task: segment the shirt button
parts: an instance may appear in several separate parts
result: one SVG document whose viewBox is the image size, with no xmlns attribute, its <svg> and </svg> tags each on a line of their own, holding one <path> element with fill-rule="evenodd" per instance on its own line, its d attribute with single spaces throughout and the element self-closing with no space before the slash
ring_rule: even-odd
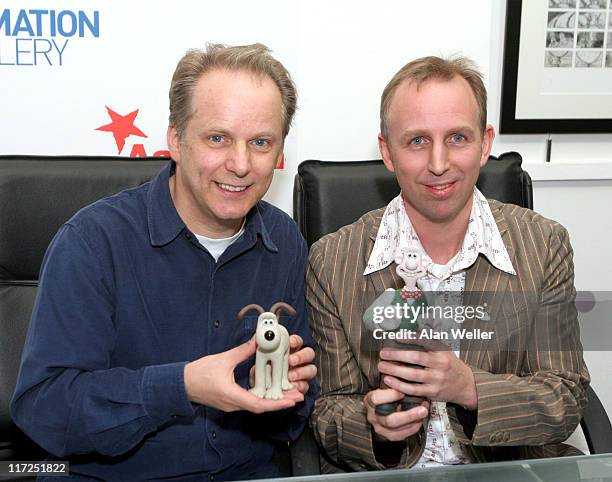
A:
<svg viewBox="0 0 612 482">
<path fill-rule="evenodd" d="M 210 473 L 209 478 L 210 481 L 214 481 L 214 476 L 215 475 L 211 474 Z"/>
<path fill-rule="evenodd" d="M 219 328 L 220 324 L 220 321 L 219 320 L 215 320 L 214 324 L 214 328 Z"/>
<path fill-rule="evenodd" d="M 189 240 L 190 240 L 192 236 L 191 235 L 190 233 L 185 233 L 185 238 Z"/>
<path fill-rule="evenodd" d="M 216 439 L 216 431 L 212 431 L 212 432 L 211 434 L 213 439 Z"/>
</svg>

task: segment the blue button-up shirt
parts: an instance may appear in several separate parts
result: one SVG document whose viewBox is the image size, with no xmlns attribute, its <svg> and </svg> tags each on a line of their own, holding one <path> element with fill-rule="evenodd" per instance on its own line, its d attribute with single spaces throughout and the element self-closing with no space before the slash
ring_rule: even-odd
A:
<svg viewBox="0 0 612 482">
<path fill-rule="evenodd" d="M 245 304 L 256 303 L 268 309 L 276 301 L 285 301 L 297 309 L 298 317 L 280 317 L 290 333 L 298 333 L 311 347 L 303 291 L 307 248 L 291 217 L 267 203 L 259 202 L 248 215 L 243 235 L 222 254 L 217 263 L 186 227 L 174 207 L 168 186 L 174 167 L 170 162 L 153 181 L 97 202 L 76 214 L 55 236 L 44 259 L 37 296 L 12 405 L 13 419 L 30 437 L 55 456 L 71 461 L 71 473 L 111 480 L 136 480 L 184 476 L 175 480 L 204 480 L 213 474 L 216 480 L 243 478 L 272 474 L 269 462 L 273 449 L 272 439 L 283 441 L 297 438 L 310 412 L 317 389 L 313 385 L 305 401 L 291 410 L 260 415 L 245 412 L 229 413 L 190 403 L 185 390 L 183 372 L 187 361 L 228 350 L 250 339 L 256 330 L 257 313 L 238 320 L 236 315 Z M 235 370 L 236 381 L 246 388 L 253 357 Z"/>
</svg>

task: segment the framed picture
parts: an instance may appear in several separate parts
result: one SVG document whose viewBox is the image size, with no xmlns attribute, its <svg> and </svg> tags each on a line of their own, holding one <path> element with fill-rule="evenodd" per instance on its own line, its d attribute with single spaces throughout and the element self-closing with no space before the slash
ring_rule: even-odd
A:
<svg viewBox="0 0 612 482">
<path fill-rule="evenodd" d="M 500 132 L 505 134 L 522 133 L 612 133 L 612 0 L 507 0 L 506 25 L 501 103 Z"/>
</svg>

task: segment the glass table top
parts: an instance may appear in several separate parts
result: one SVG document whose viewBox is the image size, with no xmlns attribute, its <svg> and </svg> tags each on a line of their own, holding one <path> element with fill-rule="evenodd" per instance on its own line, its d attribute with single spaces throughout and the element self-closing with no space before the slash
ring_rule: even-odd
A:
<svg viewBox="0 0 612 482">
<path fill-rule="evenodd" d="M 464 481 L 477 482 L 481 481 L 508 482 L 548 481 L 563 482 L 590 481 L 595 482 L 612 481 L 612 454 L 601 454 L 584 456 L 514 461 L 449 466 L 421 469 L 404 469 L 340 474 L 271 479 L 264 479 L 270 481 L 298 481 L 311 482 L 328 481 L 332 482 L 351 481 L 361 482 L 378 481 L 392 482 L 409 481 L 434 481 L 455 482 Z"/>
</svg>

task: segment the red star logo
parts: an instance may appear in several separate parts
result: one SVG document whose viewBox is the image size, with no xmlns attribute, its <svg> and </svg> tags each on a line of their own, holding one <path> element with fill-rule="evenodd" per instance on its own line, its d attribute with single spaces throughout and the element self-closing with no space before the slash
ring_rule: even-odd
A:
<svg viewBox="0 0 612 482">
<path fill-rule="evenodd" d="M 124 116 L 118 114 L 107 106 L 106 107 L 107 111 L 112 121 L 111 123 L 102 126 L 95 129 L 96 130 L 112 132 L 115 139 L 119 154 L 120 154 L 125 144 L 125 139 L 131 135 L 134 135 L 142 137 L 148 137 L 143 132 L 134 125 L 135 119 L 139 111 L 138 109 Z"/>
</svg>

